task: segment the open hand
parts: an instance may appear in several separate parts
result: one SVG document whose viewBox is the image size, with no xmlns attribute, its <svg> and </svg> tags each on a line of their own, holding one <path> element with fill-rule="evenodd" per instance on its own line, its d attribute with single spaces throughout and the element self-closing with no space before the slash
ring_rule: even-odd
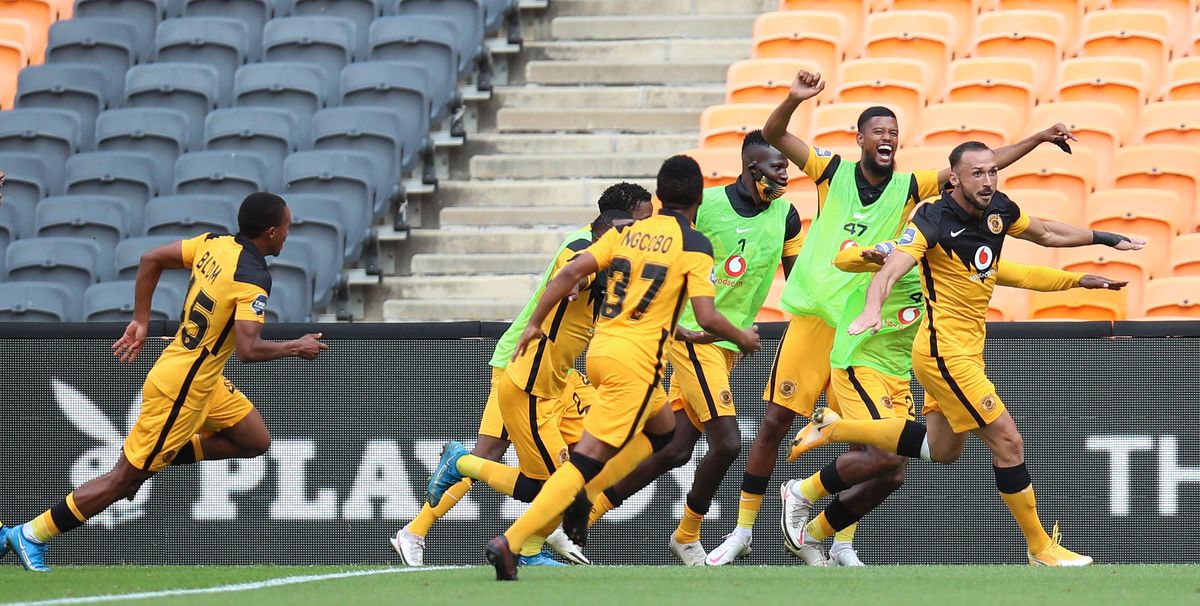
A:
<svg viewBox="0 0 1200 606">
<path fill-rule="evenodd" d="M 1119 290 L 1129 283 L 1126 281 L 1119 281 L 1092 274 L 1087 274 L 1080 279 L 1080 287 L 1088 289 L 1098 289 Z"/>
<path fill-rule="evenodd" d="M 123 335 L 112 347 L 113 354 L 123 363 L 134 363 L 145 343 L 148 332 L 147 324 L 134 320 L 129 323 Z"/>
<path fill-rule="evenodd" d="M 879 265 L 883 265 L 887 258 L 887 254 L 875 247 L 863 249 L 861 255 L 862 259 L 870 263 Z"/>
<path fill-rule="evenodd" d="M 873 335 L 878 332 L 882 327 L 882 319 L 878 313 L 870 314 L 864 311 L 859 317 L 855 319 L 848 329 L 849 335 L 858 335 L 870 330 Z"/>
<path fill-rule="evenodd" d="M 1127 240 L 1123 240 L 1117 243 L 1114 247 L 1117 250 L 1127 251 L 1130 250 L 1139 250 L 1143 249 L 1147 242 L 1146 240 L 1139 238 L 1128 238 Z"/>
<path fill-rule="evenodd" d="M 522 334 L 517 344 L 515 352 L 510 361 L 515 361 L 517 358 L 525 353 L 530 343 L 539 340 L 545 336 L 540 327 L 530 322 Z"/>
</svg>

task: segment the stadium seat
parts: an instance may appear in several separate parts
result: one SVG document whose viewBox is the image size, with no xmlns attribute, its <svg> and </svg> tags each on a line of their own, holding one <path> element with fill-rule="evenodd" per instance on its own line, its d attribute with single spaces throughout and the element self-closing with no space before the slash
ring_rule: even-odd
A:
<svg viewBox="0 0 1200 606">
<path fill-rule="evenodd" d="M 47 194 L 47 163 L 40 157 L 32 153 L 0 152 L 0 169 L 6 172 L 4 187 L 0 192 L 3 196 L 1 208 L 6 208 L 10 213 L 18 236 L 24 238 L 34 237 L 36 233 L 36 206 Z"/>
<path fill-rule="evenodd" d="M 156 63 L 193 63 L 211 66 L 217 71 L 219 85 L 218 104 L 223 107 L 231 103 L 234 74 L 246 61 L 251 48 L 245 22 L 223 17 L 188 17 L 177 19 L 168 19 L 159 25 L 156 43 Z"/>
<path fill-rule="evenodd" d="M 361 210 L 345 204 L 339 199 L 332 196 L 311 194 L 288 194 L 286 201 L 292 213 L 292 231 L 310 238 L 322 252 L 320 258 L 329 262 L 333 269 L 340 270 L 343 261 L 353 261 L 359 257 L 363 240 L 366 234 L 361 232 L 353 234 L 347 232 L 346 226 L 357 219 Z M 336 231 L 337 237 L 336 242 L 330 240 Z M 331 250 L 336 251 L 336 255 L 325 253 Z"/>
<path fill-rule="evenodd" d="M 148 156 L 137 152 L 89 152 L 73 155 L 66 164 L 64 185 L 66 193 L 72 195 L 110 196 L 121 200 L 126 204 L 127 210 L 129 233 L 137 233 L 141 229 L 145 202 L 156 194 L 156 169 Z"/>
<path fill-rule="evenodd" d="M 1152 10 L 1164 14 L 1170 26 L 1169 39 L 1171 49 L 1175 56 L 1181 56 L 1185 54 L 1191 42 L 1189 34 L 1197 30 L 1189 31 L 1189 24 L 1195 18 L 1200 5 L 1193 0 L 1107 0 L 1109 9 L 1133 9 Z"/>
<path fill-rule="evenodd" d="M 1002 322 L 1023 321 L 1028 317 L 1029 299 L 1030 291 L 1020 288 L 1004 287 L 998 285 L 994 290 L 991 298 L 988 303 L 987 316 L 987 322 Z"/>
<path fill-rule="evenodd" d="M 1042 128 L 1057 123 L 1063 123 L 1079 141 L 1070 143 L 1073 149 L 1086 148 L 1093 152 L 1099 162 L 1098 169 L 1106 173 L 1111 165 L 1112 156 L 1122 143 L 1127 141 L 1131 127 L 1132 117 L 1125 114 L 1120 106 L 1106 101 L 1064 101 L 1058 102 L 1042 103 L 1035 108 L 1030 116 L 1029 123 L 1033 128 Z"/>
<path fill-rule="evenodd" d="M 1045 100 L 1049 97 L 1042 92 L 1050 89 L 1057 72 L 1057 66 L 1063 54 L 1066 25 L 1061 14 L 1046 10 L 1012 10 L 979 14 L 976 25 L 978 31 L 972 56 L 979 57 L 1026 59 L 1034 64 L 1037 75 L 1034 86 L 1040 99 Z"/>
<path fill-rule="evenodd" d="M 283 162 L 287 155 L 298 149 L 300 140 L 294 116 L 286 110 L 263 107 L 244 107 L 216 110 L 208 114 L 205 123 L 205 149 L 212 151 L 236 151 L 257 153 L 266 159 L 267 182 L 276 188 L 281 183 L 281 170 Z"/>
<path fill-rule="evenodd" d="M 360 63 L 348 66 L 341 75 L 343 93 L 342 105 L 348 107 L 369 107 L 386 108 L 404 118 L 401 123 L 402 140 L 404 150 L 403 169 L 407 171 L 416 164 L 417 157 L 425 148 L 430 126 L 430 101 L 427 95 L 427 74 L 421 66 L 403 62 L 381 61 Z"/>
<path fill-rule="evenodd" d="M 1027 215 L 1074 225 L 1084 225 L 1084 207 L 1083 200 L 1072 199 L 1062 192 L 1043 189 L 1016 189 L 1004 188 L 1004 193 L 1017 204 Z M 1006 240 L 1006 246 L 1014 240 Z"/>
<path fill-rule="evenodd" d="M 324 75 L 326 98 L 336 98 L 338 94 L 338 78 L 343 68 L 353 60 L 353 50 L 357 44 L 354 24 L 351 20 L 335 17 L 287 17 L 269 20 L 263 30 L 264 60 L 268 62 L 282 62 L 305 63 L 319 67 Z"/>
<path fill-rule="evenodd" d="M 129 322 L 133 316 L 136 281 L 114 281 L 92 285 L 84 294 L 84 304 L 83 321 L 92 322 Z M 184 295 L 171 285 L 163 284 L 156 289 L 151 302 L 151 320 L 178 320 L 184 301 Z"/>
<path fill-rule="evenodd" d="M 75 321 L 79 319 L 80 298 L 65 285 L 42 282 L 0 282 L 0 322 L 64 322 Z"/>
<path fill-rule="evenodd" d="M 777 105 L 786 97 L 791 84 L 799 70 L 819 72 L 820 68 L 815 62 L 801 59 L 752 59 L 735 62 L 728 68 L 726 78 L 726 103 L 763 103 Z M 831 74 L 822 74 L 827 81 L 831 79 Z"/>
<path fill-rule="evenodd" d="M 1116 280 L 1127 281 L 1128 301 L 1132 309 L 1139 309 L 1142 286 L 1145 281 L 1160 273 L 1162 265 L 1156 257 L 1157 251 L 1166 248 L 1151 241 L 1144 250 L 1136 251 L 1118 251 L 1109 247 L 1093 246 L 1059 249 L 1057 256 L 1058 264 L 1063 270 L 1099 275 Z"/>
<path fill-rule="evenodd" d="M 894 11 L 932 11 L 941 13 L 947 16 L 955 26 L 951 31 L 949 37 L 955 56 L 963 57 L 969 54 L 975 36 L 976 24 L 980 11 L 985 8 L 992 8 L 993 0 L 891 0 L 889 10 Z"/>
<path fill-rule="evenodd" d="M 1113 171 L 1115 186 L 1120 188 L 1139 187 L 1174 191 L 1183 201 L 1195 201 L 1200 190 L 1197 183 L 1200 178 L 1200 147 L 1192 146 L 1157 144 L 1127 146 L 1118 151 L 1114 158 Z"/>
<path fill-rule="evenodd" d="M 1176 234 L 1189 226 L 1193 216 L 1194 203 L 1190 200 L 1181 200 L 1175 192 L 1163 189 L 1123 188 L 1100 191 L 1093 194 L 1087 202 L 1085 224 L 1092 229 L 1124 234 L 1131 233 L 1141 234 L 1161 246 L 1168 247 Z"/>
<path fill-rule="evenodd" d="M 180 110 L 188 115 L 189 129 L 188 149 L 200 149 L 202 145 L 204 118 L 209 111 L 215 108 L 219 97 L 219 76 L 215 68 L 209 65 L 176 63 L 169 64 L 137 65 L 126 73 L 125 107 L 160 107 Z"/>
<path fill-rule="evenodd" d="M 235 75 L 234 90 L 234 107 L 263 107 L 285 109 L 294 116 L 300 141 L 308 141 L 312 115 L 326 105 L 325 91 L 326 87 L 323 72 L 317 67 L 306 63 L 277 63 L 248 65 L 239 69 Z"/>
<path fill-rule="evenodd" d="M 1030 292 L 1030 319 L 1041 320 L 1119 321 L 1126 318 L 1128 306 L 1127 293 L 1123 291 L 1080 289 L 1072 289 L 1067 291 L 1049 292 Z"/>
<path fill-rule="evenodd" d="M 131 23 L 137 39 L 138 58 L 142 61 L 149 60 L 153 53 L 154 39 L 160 19 L 165 12 L 166 0 L 75 0 L 75 18 L 88 17 L 101 17 L 121 19 Z"/>
<path fill-rule="evenodd" d="M 786 284 L 785 280 L 777 277 L 773 282 L 763 305 L 755 319 L 756 322 L 785 322 L 790 319 L 790 315 L 780 307 L 780 299 Z"/>
<path fill-rule="evenodd" d="M 870 14 L 865 23 L 863 57 L 885 58 L 889 59 L 904 58 L 918 61 L 927 67 L 927 77 L 931 78 L 929 85 L 935 89 L 940 88 L 945 69 L 952 56 L 958 30 L 970 31 L 970 26 L 957 28 L 949 14 L 934 11 L 914 10 L 910 11 L 892 11 Z"/>
<path fill-rule="evenodd" d="M 0 3 L 0 18 L 13 19 L 26 22 L 29 26 L 29 40 L 30 44 L 27 48 L 27 56 L 33 65 L 41 64 L 47 43 L 47 33 L 51 25 L 56 19 L 57 10 L 52 0 L 5 0 Z"/>
<path fill-rule="evenodd" d="M 807 234 L 810 227 L 817 214 L 817 206 L 815 186 L 810 178 L 802 172 L 789 175 L 789 191 L 786 197 L 796 210 L 802 222 L 802 233 Z"/>
<path fill-rule="evenodd" d="M 108 107 L 107 92 L 109 88 L 105 81 L 104 71 L 96 66 L 78 64 L 49 64 L 25 68 L 19 73 L 16 106 L 20 108 L 37 108 L 66 110 L 76 113 L 80 119 L 81 146 L 85 149 L 90 149 L 93 141 L 95 120 L 98 114 Z"/>
<path fill-rule="evenodd" d="M 141 256 L 145 253 L 161 246 L 178 242 L 179 238 L 171 236 L 155 236 L 153 237 L 138 237 L 126 239 L 117 245 L 115 253 L 115 274 L 117 280 L 132 280 L 136 279 Z M 191 276 L 190 269 L 167 270 L 162 273 L 156 295 L 164 285 L 180 293 L 186 294 Z"/>
<path fill-rule="evenodd" d="M 1079 32 L 1079 24 L 1083 16 L 1083 3 L 1078 0 L 999 0 L 997 6 L 1000 11 L 1021 10 L 1042 10 L 1055 12 L 1063 18 L 1064 29 L 1062 49 L 1066 52 L 1073 52 Z"/>
<path fill-rule="evenodd" d="M 312 126 L 313 150 L 340 150 L 366 152 L 371 158 L 375 174 L 374 190 L 378 193 L 375 202 L 374 215 L 380 217 L 387 209 L 386 201 L 389 197 L 399 194 L 398 184 L 402 168 L 402 159 L 407 151 L 404 147 L 405 127 L 403 118 L 394 111 L 376 107 L 342 107 L 323 110 L 314 115 Z"/>
<path fill-rule="evenodd" d="M 290 237 L 278 256 L 266 257 L 272 281 L 271 298 L 281 305 L 281 322 L 310 322 L 316 280 L 312 269 L 316 265 L 315 253 L 307 239 Z"/>
<path fill-rule="evenodd" d="M 98 281 L 100 274 L 99 260 L 102 256 L 101 246 L 90 239 L 80 238 L 45 237 L 19 240 L 10 244 L 6 254 L 7 279 L 11 281 L 22 281 L 43 282 L 62 284 L 81 299 L 86 288 Z"/>
<path fill-rule="evenodd" d="M 860 0 L 780 0 L 778 11 L 827 11 L 836 12 L 843 17 L 842 46 L 846 57 L 858 57 L 861 46 L 862 26 L 868 15 L 868 8 L 865 3 Z"/>
<path fill-rule="evenodd" d="M 297 16 L 324 16 L 345 18 L 355 24 L 357 39 L 355 54 L 360 59 L 366 57 L 368 46 L 368 30 L 373 28 L 373 23 L 383 12 L 382 2 L 378 0 L 285 0 L 280 4 L 284 7 L 280 15 Z M 457 63 L 454 68 L 457 72 Z"/>
<path fill-rule="evenodd" d="M 949 167 L 949 155 L 953 146 L 919 146 L 903 148 L 894 155 L 898 171 L 910 172 L 917 170 L 941 170 Z M 906 128 L 902 123 L 901 132 L 902 136 Z"/>
<path fill-rule="evenodd" d="M 707 107 L 702 113 L 700 120 L 700 147 L 740 147 L 746 134 L 753 130 L 762 128 L 775 106 L 768 104 L 724 104 Z M 807 132 L 807 113 L 798 111 L 794 115 L 788 131 L 801 135 Z"/>
<path fill-rule="evenodd" d="M 1094 101 L 1098 99 L 1119 105 L 1130 120 L 1135 120 L 1147 98 L 1147 67 L 1139 60 L 1126 57 L 1088 57 L 1064 60 L 1060 65 L 1057 92 L 1055 99 L 1059 101 Z"/>
<path fill-rule="evenodd" d="M 106 98 L 115 102 L 123 97 L 125 72 L 138 61 L 139 52 L 137 34 L 131 22 L 124 20 L 94 17 L 58 21 L 50 28 L 46 62 L 59 64 L 64 63 L 90 64 L 103 70 L 109 86 L 106 92 Z"/>
<path fill-rule="evenodd" d="M 1001 103 L 987 102 L 952 102 L 929 105 L 923 110 L 916 134 L 917 145 L 954 145 L 969 140 L 979 140 L 995 150 L 1019 138 L 1018 131 L 1023 121 L 1012 108 Z"/>
<path fill-rule="evenodd" d="M 916 116 L 925 103 L 930 82 L 927 66 L 920 62 L 910 59 L 859 59 L 845 62 L 839 67 L 835 97 L 838 102 L 855 102 L 889 106 L 906 116 Z"/>
<path fill-rule="evenodd" d="M 89 239 L 100 245 L 101 255 L 98 259 L 98 274 L 101 281 L 114 279 L 114 251 L 117 244 L 129 235 L 129 207 L 125 200 L 110 196 L 73 196 L 48 197 L 40 202 L 37 208 L 37 237 L 64 237 Z"/>
<path fill-rule="evenodd" d="M 30 35 L 28 24 L 22 21 L 6 18 L 0 18 L 0 73 L 6 74 L 6 78 L 0 79 L 0 110 L 12 109 L 16 92 L 16 79 L 7 75 L 17 73 L 29 63 L 28 51 Z"/>
<path fill-rule="evenodd" d="M 728 148 L 689 149 L 680 153 L 694 159 L 699 165 L 703 174 L 705 187 L 724 186 L 735 181 L 742 173 L 740 150 Z"/>
<path fill-rule="evenodd" d="M 1044 145 L 1037 148 L 1001 172 L 1002 189 L 1014 188 L 1053 189 L 1064 193 L 1074 200 L 1084 200 L 1097 185 L 1097 161 L 1094 154 L 1086 148 L 1075 147 L 1072 154 L 1065 154 L 1055 146 Z"/>
<path fill-rule="evenodd" d="M 183 4 L 182 14 L 187 17 L 212 17 L 232 19 L 246 25 L 246 57 L 251 61 L 257 61 L 262 58 L 263 36 L 264 25 L 272 12 L 272 0 L 182 0 Z"/>
<path fill-rule="evenodd" d="M 251 152 L 217 150 L 186 153 L 176 160 L 174 193 L 179 194 L 209 194 L 240 201 L 251 193 L 278 189 L 268 181 L 267 158 L 259 154 Z"/>
<path fill-rule="evenodd" d="M 999 103 L 1007 105 L 1013 109 L 1019 121 L 1024 121 L 1037 98 L 1036 88 L 1037 74 L 1036 67 L 1030 60 L 1018 58 L 975 58 L 958 60 L 951 64 L 945 101 L 970 101 Z"/>
<path fill-rule="evenodd" d="M 1144 107 L 1136 129 L 1136 134 L 1133 139 L 1135 143 L 1159 144 L 1195 145 L 1200 141 L 1200 100 L 1193 101 L 1167 101 L 1156 103 L 1151 103 Z"/>
<path fill-rule="evenodd" d="M 96 151 L 124 151 L 145 153 L 152 159 L 156 167 L 157 187 L 159 191 L 169 190 L 173 185 L 175 159 L 187 150 L 187 142 L 190 132 L 187 115 L 178 110 L 162 108 L 125 108 L 105 111 L 97 118 L 96 133 Z"/>
<path fill-rule="evenodd" d="M 512 0 L 483 0 L 485 37 L 498 36 L 506 17 L 515 20 L 519 19 L 518 13 L 519 9 L 519 3 Z"/>
<path fill-rule="evenodd" d="M 781 58 L 786 59 L 801 57 L 816 63 L 821 74 L 833 75 L 844 57 L 843 39 L 844 19 L 840 14 L 828 11 L 787 11 L 761 14 L 754 22 L 752 58 Z"/>
<path fill-rule="evenodd" d="M 284 180 L 285 200 L 294 193 L 323 195 L 336 198 L 345 210 L 343 216 L 346 221 L 344 225 L 347 240 L 361 240 L 370 230 L 374 208 L 375 193 L 374 186 L 375 177 L 369 157 L 365 152 L 340 151 L 306 151 L 294 153 L 287 158 L 284 164 Z M 354 257 L 360 251 L 354 250 Z"/>
<path fill-rule="evenodd" d="M 1002 246 L 1001 258 L 1028 265 L 1034 265 L 1054 267 L 1056 263 L 1058 249 L 1045 247 L 1026 240 L 1013 237 L 1007 237 Z"/>
<path fill-rule="evenodd" d="M 13 208 L 7 205 L 0 205 L 0 267 L 4 266 L 4 255 L 8 245 L 20 237 L 19 228 L 19 222 L 16 213 Z"/>
<path fill-rule="evenodd" d="M 1169 56 L 1170 40 L 1170 28 L 1167 13 L 1157 10 L 1111 9 L 1086 13 L 1082 24 L 1079 57 L 1127 57 L 1141 61 L 1147 68 L 1147 91 L 1151 97 L 1157 97 L 1162 86 L 1165 68 Z"/>
<path fill-rule="evenodd" d="M 431 118 L 436 122 L 442 122 L 461 101 L 461 96 L 457 92 L 457 59 L 453 33 L 430 26 L 439 23 L 440 19 L 409 17 L 387 17 L 376 20 L 370 27 L 369 56 L 372 61 L 398 61 L 418 64 L 426 68 L 432 109 Z"/>
<path fill-rule="evenodd" d="M 145 236 L 169 236 L 178 239 L 188 239 L 205 232 L 217 234 L 232 234 L 237 232 L 237 218 L 240 201 L 220 196 L 192 194 L 159 197 L 150 201 L 146 207 Z"/>
<path fill-rule="evenodd" d="M 1193 53 L 1193 56 L 1175 60 L 1168 66 L 1167 89 L 1164 96 L 1165 100 L 1177 101 L 1182 100 L 1200 100 L 1200 53 Z"/>
<path fill-rule="evenodd" d="M 388 0 L 388 13 L 403 16 L 425 16 L 440 17 L 454 24 L 458 35 L 457 48 L 460 60 L 460 74 L 465 74 L 478 60 L 484 51 L 483 44 L 483 10 L 478 0 Z"/>
<path fill-rule="evenodd" d="M 1168 276 L 1200 276 L 1200 233 L 1186 233 L 1176 237 L 1170 247 L 1168 263 Z"/>
<path fill-rule="evenodd" d="M 1142 314 L 1147 317 L 1187 317 L 1200 320 L 1200 277 L 1192 276 L 1180 276 L 1150 280 L 1145 285 L 1142 300 Z"/>
<path fill-rule="evenodd" d="M 860 102 L 851 103 L 847 102 L 822 105 L 813 110 L 807 137 L 810 144 L 822 148 L 857 147 L 857 121 L 862 112 L 873 104 Z M 900 138 L 899 146 L 906 145 L 916 129 L 906 121 L 904 111 L 898 108 L 894 108 L 899 126 Z M 801 136 L 806 131 L 792 131 Z"/>
</svg>

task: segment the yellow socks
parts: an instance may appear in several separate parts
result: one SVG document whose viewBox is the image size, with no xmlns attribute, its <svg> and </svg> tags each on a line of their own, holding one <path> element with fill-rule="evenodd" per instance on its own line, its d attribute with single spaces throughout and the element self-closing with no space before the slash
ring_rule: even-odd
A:
<svg viewBox="0 0 1200 606">
<path fill-rule="evenodd" d="M 806 534 L 808 538 L 818 541 L 821 541 L 836 533 L 836 531 L 829 522 L 825 512 L 821 512 L 817 517 L 810 521 L 806 527 Z"/>
<path fill-rule="evenodd" d="M 897 418 L 878 420 L 852 420 L 842 419 L 833 426 L 830 435 L 831 442 L 857 443 L 874 446 L 883 450 L 895 452 L 901 434 L 907 423 L 906 419 Z"/>
<path fill-rule="evenodd" d="M 568 462 L 558 469 L 546 482 L 528 510 L 514 522 L 504 534 L 510 547 L 523 546 L 526 540 L 537 532 L 552 520 L 557 520 L 559 515 L 571 504 L 585 483 L 584 476 L 572 462 Z"/>
<path fill-rule="evenodd" d="M 739 501 L 739 507 L 737 525 L 739 528 L 752 529 L 763 499 L 764 494 L 753 494 L 742 491 Z"/>
<path fill-rule="evenodd" d="M 1031 478 L 1024 463 L 1016 466 L 1003 468 L 993 466 L 998 490 L 1019 526 L 1027 542 L 1031 554 L 1038 554 L 1053 542 L 1042 526 L 1037 511 L 1035 494 L 1031 484 Z"/>
<path fill-rule="evenodd" d="M 469 454 L 461 457 L 457 463 L 457 469 L 464 476 L 485 482 L 495 490 L 508 496 L 513 496 L 519 473 L 519 469 Z"/>
<path fill-rule="evenodd" d="M 633 471 L 639 464 L 653 453 L 652 447 L 648 437 L 643 433 L 639 432 L 615 455 L 605 463 L 600 473 L 587 484 L 586 489 L 589 502 L 595 503 L 599 498 L 602 492 Z"/>
<path fill-rule="evenodd" d="M 559 520 L 554 518 L 544 526 L 535 534 L 529 537 L 522 546 L 519 552 L 520 556 L 535 556 L 541 552 L 547 536 L 557 528 Z"/>
<path fill-rule="evenodd" d="M 700 529 L 704 517 L 703 514 L 696 513 L 690 506 L 685 505 L 682 518 L 674 534 L 675 540 L 680 543 L 690 543 L 699 541 L 700 537 Z"/>
<path fill-rule="evenodd" d="M 589 528 L 595 524 L 606 513 L 615 507 L 607 493 L 602 492 L 593 503 L 593 507 L 590 515 L 588 524 Z"/>
<path fill-rule="evenodd" d="M 85 523 L 87 519 L 76 506 L 72 492 L 67 495 L 63 501 L 36 517 L 26 528 L 28 538 L 40 543 L 44 543 L 63 533 L 74 529 Z"/>
<path fill-rule="evenodd" d="M 834 538 L 835 542 L 853 543 L 857 526 L 857 522 L 835 533 Z"/>
<path fill-rule="evenodd" d="M 445 491 L 442 498 L 436 508 L 424 503 L 419 513 L 406 527 L 409 532 L 420 537 L 425 537 L 434 523 L 449 512 L 465 495 L 470 489 L 473 483 L 472 478 L 464 478 L 463 480 L 453 485 Z"/>
<path fill-rule="evenodd" d="M 804 498 L 811 502 L 815 502 L 831 494 L 822 483 L 819 471 L 806 478 L 800 482 L 800 490 Z"/>
</svg>

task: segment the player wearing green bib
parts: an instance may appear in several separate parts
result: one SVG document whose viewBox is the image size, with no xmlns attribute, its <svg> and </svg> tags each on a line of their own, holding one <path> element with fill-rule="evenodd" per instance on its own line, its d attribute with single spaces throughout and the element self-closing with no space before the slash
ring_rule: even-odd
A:
<svg viewBox="0 0 1200 606">
<path fill-rule="evenodd" d="M 495 388 L 515 351 L 515 346 L 526 326 L 538 299 L 552 276 L 554 265 L 552 261 L 525 307 L 498 341 L 490 364 L 492 368 L 491 389 L 482 416 L 477 439 L 471 454 L 492 461 L 500 461 L 510 444 L 501 416 Z M 437 506 L 424 505 L 416 518 L 400 530 L 390 540 L 405 566 L 423 566 L 424 539 L 432 525 L 464 497 L 472 484 L 471 479 L 465 479 L 446 490 Z M 612 210 L 626 211 L 637 220 L 652 215 L 651 194 L 639 185 L 622 182 L 611 186 L 602 193 L 598 204 L 600 213 Z M 557 532 L 548 541 L 563 556 L 576 563 L 589 563 L 579 550 Z M 551 259 L 556 259 L 572 244 L 585 246 L 593 240 L 590 225 L 570 233 Z M 578 389 L 591 390 L 591 386 L 575 377 L 569 377 L 570 384 Z M 573 422 L 579 423 L 579 419 L 574 417 Z"/>
<path fill-rule="evenodd" d="M 862 153 L 858 163 L 810 146 L 785 130 L 798 104 L 817 95 L 825 88 L 819 74 L 799 72 L 786 98 L 773 113 L 762 130 L 765 137 L 808 175 L 817 186 L 818 211 L 784 293 L 781 306 L 793 314 L 779 346 L 764 393 L 767 409 L 749 453 L 739 504 L 738 528 L 730 535 L 731 547 L 749 551 L 751 531 L 775 465 L 779 448 L 797 414 L 807 416 L 830 379 L 829 359 L 834 340 L 834 328 L 851 293 L 868 283 L 863 276 L 844 274 L 833 267 L 834 256 L 846 245 L 872 245 L 898 236 L 907 218 L 920 201 L 937 195 L 949 177 L 949 168 L 902 173 L 895 171 L 895 153 L 900 140 L 896 115 L 885 107 L 870 107 L 859 116 L 857 142 Z M 1071 136 L 1064 126 L 1057 125 L 995 152 L 1000 167 L 1007 166 L 1043 142 L 1061 143 Z M 788 490 L 780 490 L 785 513 L 781 526 L 800 518 L 789 513 L 799 507 Z M 785 545 L 800 556 L 802 525 L 785 530 Z M 849 539 L 852 528 L 844 536 Z"/>
<path fill-rule="evenodd" d="M 689 304 L 683 311 L 679 324 L 681 336 L 672 344 L 669 357 L 672 368 L 669 401 L 677 419 L 673 441 L 600 496 L 593 505 L 591 522 L 665 473 L 688 462 L 701 435 L 706 435 L 709 449 L 699 463 L 686 502 L 682 520 L 668 542 L 670 550 L 684 565 L 704 565 L 708 556 L 699 540 L 700 525 L 726 472 L 740 452 L 741 441 L 729 379 L 739 348 L 726 341 L 714 342 L 703 333 Z M 743 171 L 734 184 L 706 189 L 697 213 L 696 228 L 712 242 L 714 257 L 715 307 L 736 326 L 743 329 L 751 327 L 767 296 L 781 261 L 786 275 L 791 272 L 802 241 L 800 216 L 789 202 L 782 197 L 788 181 L 788 160 L 766 141 L 759 130 L 745 136 L 741 151 Z"/>
</svg>

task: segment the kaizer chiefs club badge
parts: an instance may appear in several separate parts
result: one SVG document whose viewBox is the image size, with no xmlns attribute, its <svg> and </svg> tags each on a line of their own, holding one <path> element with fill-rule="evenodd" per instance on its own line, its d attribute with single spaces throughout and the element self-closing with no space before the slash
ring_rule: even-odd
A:
<svg viewBox="0 0 1200 606">
<path fill-rule="evenodd" d="M 987 219 L 987 224 L 991 233 L 998 235 L 1003 231 L 1003 221 L 1000 215 L 996 214 L 990 214 Z"/>
</svg>

